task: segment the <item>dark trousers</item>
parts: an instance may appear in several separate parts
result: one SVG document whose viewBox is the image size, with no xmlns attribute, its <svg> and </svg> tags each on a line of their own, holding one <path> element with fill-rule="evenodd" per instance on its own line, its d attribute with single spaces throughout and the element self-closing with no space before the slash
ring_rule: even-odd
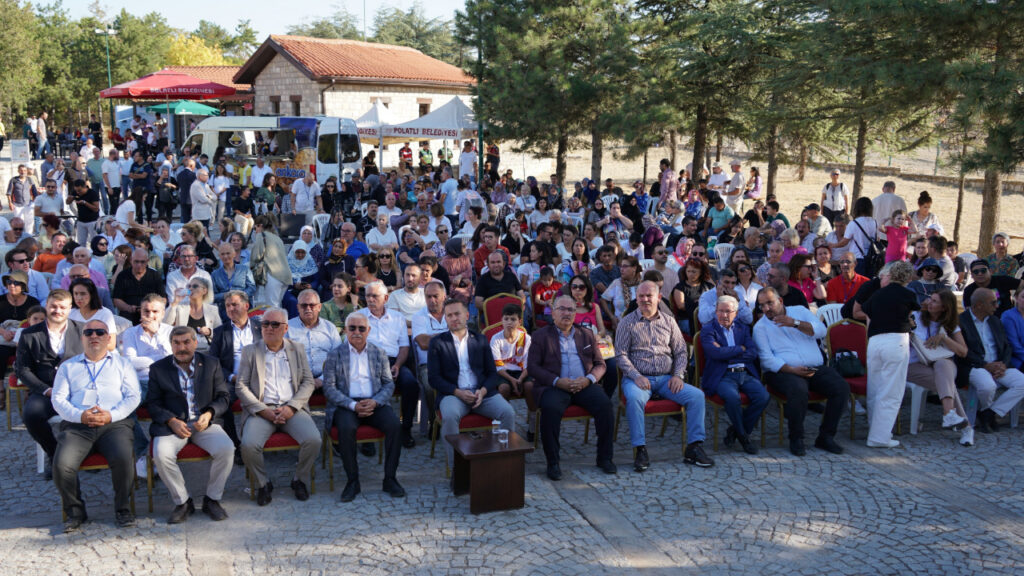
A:
<svg viewBox="0 0 1024 576">
<path fill-rule="evenodd" d="M 414 374 L 406 365 L 402 365 L 396 382 L 396 389 L 401 397 L 401 417 L 402 429 L 407 432 L 410 432 L 417 412 L 420 391 L 418 382 Z M 392 365 L 396 362 L 396 358 L 389 356 L 389 364 Z"/>
<path fill-rule="evenodd" d="M 241 443 L 237 431 L 235 420 L 235 414 L 229 409 L 223 416 L 221 425 L 223 429 L 237 449 Z M 230 385 L 229 403 L 229 407 L 232 406 L 237 398 L 233 385 Z"/>
<path fill-rule="evenodd" d="M 53 465 L 54 482 L 61 496 L 64 511 L 69 518 L 84 518 L 86 514 L 85 506 L 79 492 L 78 468 L 88 455 L 94 452 L 102 454 L 110 465 L 114 490 L 115 512 L 129 512 L 132 486 L 135 472 L 132 451 L 133 429 L 131 419 L 125 419 L 95 428 L 71 422 L 62 422 Z"/>
<path fill-rule="evenodd" d="M 385 435 L 385 444 L 384 479 L 395 479 L 400 457 L 402 443 L 400 431 L 402 426 L 390 405 L 382 404 L 369 416 L 361 418 L 354 412 L 342 407 L 337 408 L 333 416 L 333 424 L 338 430 L 338 447 L 344 469 L 349 481 L 358 481 L 359 475 L 356 444 L 356 432 L 359 425 L 363 424 L 372 426 L 382 431 Z"/>
<path fill-rule="evenodd" d="M 113 188 L 113 187 L 108 190 L 108 194 L 110 207 L 110 214 L 116 214 L 118 208 L 121 200 L 121 188 L 119 187 Z"/>
<path fill-rule="evenodd" d="M 830 224 L 834 225 L 834 221 L 836 216 L 844 212 L 841 211 L 834 211 L 826 207 L 822 206 L 821 208 L 822 214 Z"/>
<path fill-rule="evenodd" d="M 146 188 L 142 187 L 133 187 L 131 194 L 131 200 L 135 206 L 135 221 L 141 223 L 143 207 L 143 202 L 144 198 L 147 194 Z"/>
<path fill-rule="evenodd" d="M 181 211 L 181 221 L 183 224 L 191 221 L 192 211 L 192 204 L 187 204 L 183 203 L 180 205 Z"/>
<path fill-rule="evenodd" d="M 611 461 L 613 454 L 613 442 L 614 420 L 612 404 L 600 386 L 590 385 L 575 394 L 553 387 L 546 389 L 541 396 L 539 406 L 541 412 L 540 433 L 546 459 L 549 464 L 557 464 L 559 460 L 560 443 L 559 438 L 562 415 L 570 405 L 579 405 L 593 415 L 597 437 L 597 462 Z"/>
<path fill-rule="evenodd" d="M 155 192 L 148 192 L 144 198 L 145 218 L 145 222 L 148 222 L 152 221 L 153 210 L 155 198 Z M 141 224 L 143 221 L 141 212 L 136 214 L 136 221 Z"/>
<path fill-rule="evenodd" d="M 22 419 L 33 440 L 39 444 L 47 455 L 52 459 L 57 447 L 57 442 L 48 420 L 57 415 L 52 405 L 50 398 L 42 394 L 32 392 L 28 395 L 23 405 Z"/>
<path fill-rule="evenodd" d="M 158 202 L 157 206 L 159 214 L 159 218 L 162 218 L 171 221 L 173 212 L 176 205 L 175 203 L 166 202 Z"/>
<path fill-rule="evenodd" d="M 789 422 L 789 439 L 802 439 L 804 435 L 804 420 L 807 410 L 809 390 L 827 397 L 825 409 L 818 435 L 831 437 L 836 434 L 839 420 L 849 397 L 849 385 L 833 368 L 821 365 L 810 379 L 805 379 L 793 374 L 783 373 L 765 373 L 766 379 L 770 386 L 786 396 L 785 415 Z"/>
</svg>

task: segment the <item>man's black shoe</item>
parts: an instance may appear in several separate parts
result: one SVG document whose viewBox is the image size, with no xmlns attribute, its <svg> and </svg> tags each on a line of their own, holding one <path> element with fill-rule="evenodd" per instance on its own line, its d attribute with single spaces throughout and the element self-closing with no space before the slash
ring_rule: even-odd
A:
<svg viewBox="0 0 1024 576">
<path fill-rule="evenodd" d="M 403 487 L 399 484 L 397 480 L 393 478 L 384 478 L 382 490 L 394 498 L 402 498 L 406 496 L 406 493 Z"/>
<path fill-rule="evenodd" d="M 597 463 L 597 467 L 599 468 L 606 474 L 612 475 L 617 474 L 617 466 L 609 459 Z"/>
<path fill-rule="evenodd" d="M 193 499 L 189 498 L 185 503 L 175 506 L 167 522 L 169 524 L 176 524 L 184 522 L 195 511 Z"/>
<path fill-rule="evenodd" d="M 300 480 L 293 480 L 291 483 L 291 487 L 294 492 L 296 499 L 300 501 L 304 501 L 308 500 L 309 496 L 309 492 L 305 484 Z"/>
<path fill-rule="evenodd" d="M 76 517 L 68 517 L 63 524 L 63 532 L 66 534 L 79 531 L 81 527 L 87 520 L 87 516 Z"/>
<path fill-rule="evenodd" d="M 559 464 L 548 464 L 547 467 L 546 474 L 549 479 L 553 481 L 560 481 L 562 478 L 562 473 Z"/>
<path fill-rule="evenodd" d="M 343 491 L 342 490 L 340 501 L 344 503 L 351 502 L 361 491 L 359 480 L 349 480 L 347 483 Z"/>
<path fill-rule="evenodd" d="M 402 444 L 404 448 L 413 448 L 416 444 L 415 440 L 412 435 L 411 430 L 402 430 Z"/>
<path fill-rule="evenodd" d="M 790 439 L 790 450 L 793 455 L 800 457 L 806 456 L 806 451 L 803 439 L 801 438 L 797 438 L 795 439 Z"/>
<path fill-rule="evenodd" d="M 272 501 L 272 495 L 273 487 L 271 483 L 267 482 L 266 484 L 258 489 L 256 501 L 259 506 L 264 506 L 268 504 Z"/>
<path fill-rule="evenodd" d="M 844 451 L 843 447 L 838 444 L 832 436 L 818 436 L 814 444 L 816 448 L 822 449 L 834 454 L 842 454 Z"/>
<path fill-rule="evenodd" d="M 749 435 L 745 436 L 736 436 L 742 448 L 747 454 L 754 455 L 758 454 L 759 450 L 755 443 L 750 440 Z"/>
<path fill-rule="evenodd" d="M 634 470 L 637 472 L 642 472 L 647 470 L 650 464 L 649 457 L 645 446 L 642 445 L 635 448 L 636 453 L 634 463 Z"/>
<path fill-rule="evenodd" d="M 233 458 L 235 466 L 244 466 L 244 462 L 239 448 L 237 447 Z"/>
<path fill-rule="evenodd" d="M 533 431 L 527 431 L 526 436 L 526 441 L 531 444 L 535 442 L 535 435 Z"/>
<path fill-rule="evenodd" d="M 699 467 L 711 467 L 714 465 L 714 461 L 704 453 L 702 442 L 694 442 L 687 446 L 684 456 L 684 463 L 695 465 Z"/>
<path fill-rule="evenodd" d="M 228 516 L 226 512 L 217 500 L 213 500 L 207 496 L 204 499 L 202 507 L 202 511 L 208 515 L 213 521 L 221 521 L 227 518 Z"/>
<path fill-rule="evenodd" d="M 1000 427 L 997 420 L 998 418 L 995 412 L 990 408 L 984 410 L 978 414 L 979 417 L 984 419 L 986 423 L 992 432 L 998 432 L 1000 429 Z"/>
<path fill-rule="evenodd" d="M 365 456 L 371 457 L 376 455 L 376 445 L 373 443 L 365 443 L 360 445 L 360 453 Z"/>
<path fill-rule="evenodd" d="M 134 527 L 136 524 L 136 518 L 134 514 L 128 510 L 123 510 L 115 512 L 115 520 L 118 528 L 125 528 Z"/>
<path fill-rule="evenodd" d="M 737 441 L 738 437 L 734 427 L 730 425 L 727 429 L 723 442 L 726 447 L 730 447 Z"/>
</svg>

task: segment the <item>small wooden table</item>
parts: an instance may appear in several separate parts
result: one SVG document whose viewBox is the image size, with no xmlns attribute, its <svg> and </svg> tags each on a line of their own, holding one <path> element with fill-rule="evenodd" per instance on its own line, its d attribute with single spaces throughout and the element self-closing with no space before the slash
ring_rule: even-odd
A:
<svg viewBox="0 0 1024 576">
<path fill-rule="evenodd" d="M 509 431 L 508 447 L 503 448 L 489 431 L 448 435 L 444 438 L 454 447 L 454 456 L 452 488 L 455 495 L 470 494 L 470 511 L 474 514 L 503 510 L 522 508 L 524 504 L 525 478 L 525 454 L 534 451 L 533 446 L 513 431 Z"/>
</svg>

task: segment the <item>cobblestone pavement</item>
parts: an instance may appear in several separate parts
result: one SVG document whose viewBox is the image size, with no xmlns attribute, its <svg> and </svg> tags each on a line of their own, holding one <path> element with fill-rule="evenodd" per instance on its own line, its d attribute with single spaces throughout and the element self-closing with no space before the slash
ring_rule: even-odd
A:
<svg viewBox="0 0 1024 576">
<path fill-rule="evenodd" d="M 777 443 L 777 408 L 768 408 L 768 446 L 755 457 L 719 446 L 712 469 L 697 469 L 681 463 L 679 423 L 669 422 L 667 435 L 658 438 L 659 422 L 648 423 L 652 467 L 644 474 L 633 473 L 627 431 L 621 429 L 615 448 L 620 474 L 608 477 L 594 466 L 594 440 L 583 446 L 583 424 L 569 421 L 563 425 L 563 481 L 548 482 L 541 450 L 527 456 L 526 509 L 472 516 L 467 497 L 452 497 L 446 487 L 443 450 L 430 460 L 428 441 L 403 452 L 399 476 L 409 495 L 397 501 L 380 492 L 381 470 L 374 458 L 360 457 L 363 493 L 350 505 L 337 501 L 344 476 L 336 459 L 336 491 L 328 493 L 326 471 L 317 466 L 317 491 L 307 503 L 296 502 L 287 486 L 295 455 L 268 455 L 275 485 L 274 502 L 262 509 L 249 500 L 243 470 L 235 467 L 223 502 L 231 518 L 215 525 L 199 512 L 183 525 L 170 526 L 164 521 L 172 506 L 165 488 L 157 482 L 154 514 L 147 514 L 145 485 L 136 494 L 140 522 L 136 528 L 120 530 L 114 526 L 109 475 L 105 472 L 81 474 L 91 520 L 78 535 L 62 535 L 57 490 L 35 473 L 34 447 L 15 414 L 13 431 L 0 430 L 0 526 L 1 574 L 370 574 L 707 574 L 1021 574 L 1024 561 L 1024 428 L 1004 428 L 995 435 L 978 435 L 975 448 L 957 446 L 958 434 L 939 430 L 940 409 L 928 405 L 921 434 L 900 436 L 903 446 L 890 452 L 864 448 L 865 420 L 858 415 L 858 441 L 850 442 L 845 417 L 839 440 L 848 450 L 836 457 L 813 448 L 800 460 Z M 183 464 L 194 498 L 202 498 L 206 465 Z M 808 414 L 808 440 L 811 444 L 819 416 Z"/>
</svg>

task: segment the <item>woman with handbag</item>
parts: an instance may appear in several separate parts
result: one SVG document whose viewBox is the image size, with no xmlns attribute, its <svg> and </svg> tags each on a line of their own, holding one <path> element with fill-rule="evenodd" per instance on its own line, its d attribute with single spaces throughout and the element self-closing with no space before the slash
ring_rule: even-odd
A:
<svg viewBox="0 0 1024 576">
<path fill-rule="evenodd" d="M 967 419 L 955 382 L 958 370 L 952 356 L 964 357 L 968 351 L 958 323 L 956 298 L 952 291 L 942 290 L 930 295 L 922 304 L 922 311 L 912 313 L 916 325 L 911 336 L 911 347 L 907 375 L 907 381 L 937 393 L 941 400 L 943 411 L 942 428 L 961 432 L 960 445 L 972 446 L 974 432 Z"/>
<path fill-rule="evenodd" d="M 911 330 L 910 312 L 920 309 L 915 294 L 905 287 L 913 275 L 913 269 L 909 263 L 898 261 L 890 264 L 888 284 L 877 291 L 861 308 L 868 318 L 867 377 L 867 397 L 869 420 L 868 447 L 895 448 L 900 442 L 892 438 L 892 431 L 904 395 L 910 348 L 909 337 Z"/>
</svg>

